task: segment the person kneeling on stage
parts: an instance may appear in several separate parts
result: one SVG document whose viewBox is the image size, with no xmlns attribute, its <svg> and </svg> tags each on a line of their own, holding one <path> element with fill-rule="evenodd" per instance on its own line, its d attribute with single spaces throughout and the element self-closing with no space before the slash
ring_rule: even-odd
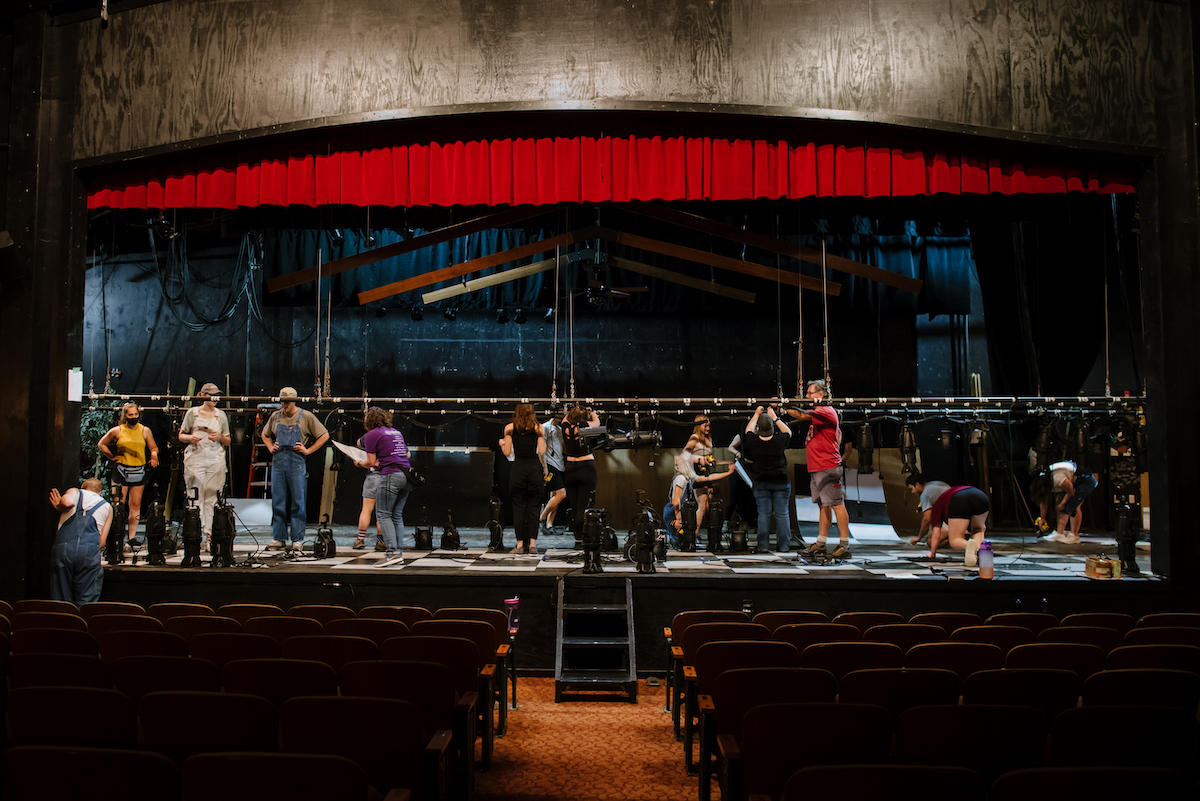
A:
<svg viewBox="0 0 1200 801">
<path fill-rule="evenodd" d="M 919 496 L 918 509 L 922 516 L 918 534 L 910 539 L 910 544 L 915 545 L 923 544 L 928 539 L 931 528 L 932 510 L 933 506 L 945 491 L 951 487 L 944 481 L 927 481 L 921 473 L 911 473 L 906 480 L 906 485 L 911 493 Z"/>
<path fill-rule="evenodd" d="M 49 498 L 51 505 L 61 513 L 51 556 L 50 599 L 74 602 L 78 606 L 99 600 L 103 581 L 101 554 L 106 543 L 112 518 L 112 507 L 99 495 L 103 487 L 98 479 L 91 478 L 84 481 L 80 489 L 72 488 L 61 494 L 55 488 L 50 491 Z"/>
<path fill-rule="evenodd" d="M 722 463 L 728 465 L 725 472 L 700 475 L 695 472 L 693 458 L 687 452 L 676 455 L 674 460 L 675 472 L 668 493 L 668 500 L 663 511 L 663 522 L 668 526 L 668 547 L 677 548 L 683 525 L 682 513 L 684 501 L 690 497 L 695 497 L 695 484 L 708 484 L 731 477 L 735 469 L 731 463 Z"/>
<path fill-rule="evenodd" d="M 984 492 L 972 486 L 963 485 L 949 488 L 942 493 L 931 509 L 932 533 L 930 539 L 930 558 L 936 557 L 940 543 L 947 542 L 952 549 L 965 551 L 965 567 L 977 566 L 979 546 L 984 539 L 987 519 L 990 511 L 990 501 Z"/>
</svg>

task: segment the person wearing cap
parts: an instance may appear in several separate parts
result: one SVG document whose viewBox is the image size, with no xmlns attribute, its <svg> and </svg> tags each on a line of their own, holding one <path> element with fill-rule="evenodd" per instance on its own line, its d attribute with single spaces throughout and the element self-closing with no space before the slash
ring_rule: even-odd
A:
<svg viewBox="0 0 1200 801">
<path fill-rule="evenodd" d="M 329 438 L 329 433 L 314 414 L 298 407 L 296 403 L 298 396 L 295 388 L 285 387 L 280 390 L 279 399 L 282 407 L 271 415 L 262 429 L 261 439 L 273 455 L 272 470 L 272 521 L 274 538 L 268 547 L 274 549 L 299 549 L 304 537 L 307 515 L 306 499 L 307 469 L 305 458 L 321 448 Z"/>
<path fill-rule="evenodd" d="M 178 436 L 179 443 L 186 445 L 183 456 L 185 485 L 190 499 L 193 489 L 197 490 L 206 550 L 212 531 L 213 514 L 218 495 L 224 486 L 226 477 L 226 451 L 231 441 L 228 420 L 224 412 L 216 407 L 220 390 L 214 383 L 205 383 L 197 395 L 203 399 L 201 405 L 189 408 L 184 417 Z"/>
<path fill-rule="evenodd" d="M 918 534 L 910 539 L 910 545 L 920 545 L 927 541 L 932 527 L 932 510 L 933 506 L 944 492 L 951 487 L 945 482 L 937 480 L 929 481 L 920 473 L 912 473 L 906 479 L 906 485 L 911 493 L 919 496 L 918 510 L 922 515 L 920 526 Z"/>
<path fill-rule="evenodd" d="M 810 422 L 805 444 L 812 502 L 820 505 L 817 541 L 802 552 L 810 556 L 824 556 L 831 521 L 836 518 L 840 536 L 839 546 L 828 556 L 834 559 L 850 558 L 848 513 L 845 507 L 845 495 L 842 480 L 842 436 L 837 412 L 831 405 L 814 407 L 806 412 L 788 408 L 788 413 L 797 419 Z M 811 400 L 828 400 L 828 390 L 825 380 L 815 380 L 807 384 L 806 397 Z"/>
<path fill-rule="evenodd" d="M 747 461 L 758 513 L 756 551 L 760 553 L 768 553 L 770 520 L 774 518 L 776 525 L 776 550 L 782 552 L 790 551 L 790 528 L 788 508 L 791 496 L 791 491 L 785 451 L 790 442 L 791 430 L 777 415 L 773 407 L 758 406 L 746 428 L 742 443 L 743 451 Z"/>
</svg>

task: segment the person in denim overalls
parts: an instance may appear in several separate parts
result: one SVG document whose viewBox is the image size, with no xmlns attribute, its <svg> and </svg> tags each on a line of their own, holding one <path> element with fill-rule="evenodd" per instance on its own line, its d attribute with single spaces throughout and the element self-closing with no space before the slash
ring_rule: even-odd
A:
<svg viewBox="0 0 1200 801">
<path fill-rule="evenodd" d="M 305 457 L 320 449 L 329 438 L 328 432 L 315 416 L 296 407 L 297 392 L 294 388 L 284 387 L 280 392 L 281 409 L 272 414 L 262 431 L 262 440 L 273 454 L 272 475 L 272 510 L 273 540 L 268 547 L 276 549 L 300 548 L 304 536 L 307 517 L 306 497 L 307 469 Z M 314 439 L 311 448 L 304 445 L 306 436 Z"/>
<path fill-rule="evenodd" d="M 57 489 L 52 489 L 49 497 L 51 505 L 62 514 L 52 550 L 50 573 L 50 597 L 55 600 L 65 600 L 81 605 L 99 600 L 103 581 L 103 569 L 101 563 L 101 551 L 105 544 L 112 517 L 111 506 L 99 496 L 100 481 L 89 478 L 81 489 L 70 489 L 60 495 Z M 85 499 L 90 505 L 85 511 Z"/>
</svg>

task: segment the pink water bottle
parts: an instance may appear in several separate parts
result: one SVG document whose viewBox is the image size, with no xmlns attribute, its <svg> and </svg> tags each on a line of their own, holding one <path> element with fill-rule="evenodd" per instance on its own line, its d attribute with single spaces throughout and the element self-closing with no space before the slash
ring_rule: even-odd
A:
<svg viewBox="0 0 1200 801">
<path fill-rule="evenodd" d="M 992 579 L 994 576 L 994 555 L 991 543 L 987 541 L 982 541 L 979 546 L 978 557 L 979 578 L 984 579 Z"/>
<path fill-rule="evenodd" d="M 519 617 L 518 613 L 519 605 L 519 595 L 512 598 L 504 600 L 505 610 L 507 617 L 507 621 L 509 636 L 514 636 L 518 633 L 519 627 Z"/>
</svg>

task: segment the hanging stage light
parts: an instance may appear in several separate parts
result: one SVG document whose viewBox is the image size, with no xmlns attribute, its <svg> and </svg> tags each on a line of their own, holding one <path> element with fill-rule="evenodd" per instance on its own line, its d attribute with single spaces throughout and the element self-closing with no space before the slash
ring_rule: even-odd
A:
<svg viewBox="0 0 1200 801">
<path fill-rule="evenodd" d="M 383 306 L 379 306 L 375 311 L 375 318 L 381 318 L 386 317 L 388 313 L 387 307 Z"/>
<path fill-rule="evenodd" d="M 343 233 L 340 228 L 332 228 L 330 235 L 331 242 L 336 245 L 342 244 L 344 240 Z"/>
<path fill-rule="evenodd" d="M 514 323 L 519 324 L 524 324 L 527 320 L 526 314 L 523 308 L 517 308 L 515 314 Z"/>
<path fill-rule="evenodd" d="M 414 307 L 410 314 L 411 320 L 418 322 L 423 320 L 423 310 L 419 307 Z"/>
<path fill-rule="evenodd" d="M 901 425 L 900 434 L 900 448 L 903 466 L 901 472 L 908 474 L 917 472 L 916 470 L 915 459 L 917 448 L 915 433 L 912 426 L 906 421 Z"/>
<path fill-rule="evenodd" d="M 553 322 L 555 317 L 555 311 L 552 307 L 548 308 L 542 318 L 547 322 Z"/>
<path fill-rule="evenodd" d="M 1033 444 L 1033 450 L 1036 456 L 1035 472 L 1040 473 L 1047 470 L 1049 463 L 1048 455 L 1051 448 L 1051 442 L 1052 424 L 1049 422 L 1044 422 L 1040 427 Z"/>
<path fill-rule="evenodd" d="M 506 324 L 509 320 L 507 312 L 502 308 L 500 308 L 497 313 L 496 322 L 499 324 Z"/>
<path fill-rule="evenodd" d="M 873 435 L 869 424 L 865 423 L 857 431 L 855 442 L 855 447 L 858 452 L 858 473 L 874 473 L 873 456 L 874 444 Z"/>
<path fill-rule="evenodd" d="M 456 321 L 456 308 L 452 307 L 443 310 L 443 315 L 447 320 L 452 321 Z"/>
</svg>

